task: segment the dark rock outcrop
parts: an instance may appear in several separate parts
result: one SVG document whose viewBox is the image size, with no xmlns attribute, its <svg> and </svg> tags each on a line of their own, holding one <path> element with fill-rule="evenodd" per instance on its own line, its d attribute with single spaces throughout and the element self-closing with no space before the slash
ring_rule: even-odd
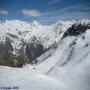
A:
<svg viewBox="0 0 90 90">
<path fill-rule="evenodd" d="M 35 42 L 31 42 L 33 43 L 27 44 L 26 49 L 26 54 L 29 60 L 29 63 L 33 64 L 33 60 L 34 60 L 46 51 L 45 50 L 43 47 L 43 45 L 34 43 Z"/>
<path fill-rule="evenodd" d="M 25 64 L 27 63 L 31 63 L 32 64 L 37 62 L 35 61 L 33 61 L 47 50 L 43 47 L 43 45 L 36 39 L 38 38 L 34 37 L 32 38 L 32 42 L 28 43 L 24 42 L 23 38 L 22 40 L 21 38 L 21 45 L 20 43 L 21 47 L 22 48 L 18 49 L 13 48 L 12 44 L 13 40 L 11 38 L 19 39 L 17 37 L 11 34 L 9 34 L 9 37 L 6 37 L 5 42 L 6 43 L 2 42 L 2 44 L 0 41 L 0 65 L 2 65 L 14 67 L 21 67 Z M 13 54 L 13 50 L 14 52 L 17 54 Z"/>
<path fill-rule="evenodd" d="M 77 36 L 83 33 L 88 29 L 90 28 L 89 24 L 86 24 L 76 23 L 74 24 L 69 28 L 68 29 L 64 34 L 62 38 L 62 39 L 68 36 Z"/>
<path fill-rule="evenodd" d="M 6 37 L 5 43 L 0 43 L 0 65 L 2 65 L 14 67 L 22 67 L 26 62 L 27 64 L 26 56 L 23 44 L 22 46 L 18 51 L 17 49 L 18 55 L 17 56 L 13 54 L 13 49 L 14 51 L 12 44 L 11 40 L 12 41 L 9 37 Z"/>
<path fill-rule="evenodd" d="M 13 48 L 11 44 L 11 42 L 9 38 L 6 38 L 5 45 L 4 43 L 0 43 L 0 65 L 12 66 L 13 68 L 15 65 L 14 60 L 14 56 L 12 54 Z"/>
</svg>

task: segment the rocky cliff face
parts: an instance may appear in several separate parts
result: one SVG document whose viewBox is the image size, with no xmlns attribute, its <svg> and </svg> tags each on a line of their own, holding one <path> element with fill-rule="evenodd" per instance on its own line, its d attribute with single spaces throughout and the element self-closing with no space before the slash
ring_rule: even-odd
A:
<svg viewBox="0 0 90 90">
<path fill-rule="evenodd" d="M 15 67 L 22 67 L 24 64 L 29 63 L 34 64 L 39 62 L 38 58 L 43 55 L 49 51 L 53 49 L 55 50 L 56 47 L 60 41 L 68 36 L 77 36 L 84 33 L 88 29 L 90 29 L 90 22 L 86 23 L 86 21 L 82 22 L 70 21 L 72 22 L 63 22 L 59 21 L 58 23 L 48 26 L 42 26 L 42 25 L 35 22 L 31 23 L 29 23 L 21 21 L 8 21 L 2 22 L 1 20 L 0 27 L 0 65 L 5 65 Z M 49 56 L 51 54 L 49 53 L 45 58 Z M 71 46 L 75 44 L 75 42 L 73 42 Z M 73 50 L 70 52 L 73 53 Z M 44 60 L 39 60 L 42 61 Z M 83 38 L 84 40 L 84 37 Z"/>
<path fill-rule="evenodd" d="M 77 23 L 73 24 L 70 28 L 69 27 L 65 33 L 64 32 L 63 38 L 67 36 L 77 36 L 83 33 L 88 29 L 90 29 L 90 23 L 87 24 L 83 23 L 83 24 L 79 22 L 80 23 Z"/>
</svg>

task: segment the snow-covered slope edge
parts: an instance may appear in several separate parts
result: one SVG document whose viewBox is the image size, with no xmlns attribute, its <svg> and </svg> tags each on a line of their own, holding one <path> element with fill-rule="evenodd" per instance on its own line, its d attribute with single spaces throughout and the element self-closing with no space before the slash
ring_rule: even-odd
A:
<svg viewBox="0 0 90 90">
<path fill-rule="evenodd" d="M 64 33 L 62 38 L 55 49 L 53 48 L 54 49 L 50 56 L 43 62 L 39 64 L 34 66 L 38 72 L 40 72 L 44 73 L 44 74 L 52 77 L 55 78 L 66 85 L 67 87 L 66 89 L 64 88 L 62 89 L 61 87 L 61 90 L 88 90 L 90 89 L 90 74 L 89 70 L 90 66 L 90 27 L 89 25 L 87 30 L 87 28 L 83 30 L 84 26 L 83 28 L 77 27 L 76 23 L 75 26 L 73 26 L 70 28 Z M 38 58 L 38 62 L 39 61 L 44 58 L 45 58 L 44 54 L 41 58 Z M 73 31 L 74 30 L 76 31 Z"/>
</svg>

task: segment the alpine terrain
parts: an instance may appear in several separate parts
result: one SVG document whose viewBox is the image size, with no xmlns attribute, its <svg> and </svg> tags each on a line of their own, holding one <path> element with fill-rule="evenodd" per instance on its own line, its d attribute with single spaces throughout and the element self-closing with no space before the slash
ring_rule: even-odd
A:
<svg viewBox="0 0 90 90">
<path fill-rule="evenodd" d="M 37 22 L 38 21 L 29 22 L 18 20 L 7 20 L 3 21 L 0 21 L 0 90 L 8 90 L 6 89 L 15 90 L 65 90 L 90 90 L 90 20 L 82 20 L 78 21 L 74 20 L 68 21 L 63 21 L 59 20 L 57 23 L 49 25 L 43 25 Z"/>
</svg>

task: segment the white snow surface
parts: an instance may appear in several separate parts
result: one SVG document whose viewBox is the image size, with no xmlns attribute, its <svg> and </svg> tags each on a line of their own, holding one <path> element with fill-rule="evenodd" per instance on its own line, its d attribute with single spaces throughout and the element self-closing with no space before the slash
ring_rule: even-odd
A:
<svg viewBox="0 0 90 90">
<path fill-rule="evenodd" d="M 80 35 L 75 37 L 73 36 L 69 36 L 65 38 L 62 40 L 59 39 L 70 25 L 76 21 L 69 22 L 71 21 L 64 22 L 60 21 L 57 23 L 50 26 L 43 26 L 35 21 L 33 22 L 34 24 L 29 24 L 25 22 L 21 21 L 22 22 L 15 20 L 17 21 L 6 21 L 6 27 L 3 27 L 0 23 L 0 29 L 2 28 L 5 31 L 0 30 L 1 34 L 0 32 L 0 35 L 4 36 L 5 32 L 4 34 L 3 32 L 9 31 L 5 30 L 8 25 L 8 28 L 12 27 L 14 31 L 15 30 L 17 29 L 12 26 L 14 26 L 21 29 L 18 30 L 22 31 L 26 30 L 26 27 L 29 32 L 30 30 L 32 31 L 32 35 L 36 35 L 38 37 L 44 37 L 43 35 L 47 36 L 48 38 L 52 37 L 51 38 L 47 44 L 52 43 L 53 39 L 56 40 L 57 44 L 57 47 L 49 50 L 45 53 L 39 57 L 37 59 L 40 61 L 44 60 L 44 61 L 36 65 L 26 65 L 22 68 L 15 68 L 4 66 L 0 66 L 0 87 L 18 87 L 20 88 L 16 90 L 90 90 L 90 29 L 89 29 L 84 33 Z M 27 33 L 25 36 L 25 40 L 28 41 L 29 39 L 30 33 Z M 17 34 L 19 34 L 15 31 L 16 32 L 12 31 L 12 33 Z M 74 42 L 76 42 L 76 44 L 74 45 L 70 45 Z M 25 23 L 25 27 L 24 28 L 20 26 L 21 25 L 23 26 Z M 82 39 L 83 36 L 85 36 L 85 39 Z M 59 34 L 61 30 L 63 33 Z M 32 25 L 31 26 L 29 27 L 26 26 L 30 26 L 28 25 Z M 83 19 L 82 22 L 85 22 Z M 24 36 L 20 36 L 21 38 Z M 42 43 L 45 44 L 46 42 Z M 11 22 L 12 24 L 12 25 L 10 24 Z M 62 24 L 63 22 L 63 26 Z M 31 28 L 31 27 L 32 26 L 32 29 Z M 40 29 L 40 33 L 39 31 Z M 59 27 L 56 27 L 57 26 Z M 11 34 L 11 31 L 10 32 Z"/>
<path fill-rule="evenodd" d="M 65 30 L 72 25 L 75 21 L 67 21 L 63 22 L 65 21 L 60 21 L 55 24 L 49 25 L 48 26 L 39 24 L 37 21 L 33 21 L 32 23 L 24 22 L 26 21 L 14 20 L 6 20 L 2 22 L 1 20 L 0 25 L 0 41 L 3 41 L 4 42 L 6 37 L 10 37 L 6 34 L 10 33 L 8 34 L 12 34 L 18 36 L 19 39 L 17 39 L 13 38 L 13 43 L 12 43 L 14 48 L 20 48 L 21 40 L 23 39 L 25 42 L 30 43 L 33 37 L 36 37 L 39 42 L 40 40 L 40 44 L 41 42 L 43 46 L 47 48 L 51 46 L 53 44 L 51 43 L 57 42 L 59 38 L 58 37 L 58 36 L 61 37 L 61 35 L 59 36 L 58 34 L 61 32 L 65 33 L 64 32 Z"/>
</svg>

